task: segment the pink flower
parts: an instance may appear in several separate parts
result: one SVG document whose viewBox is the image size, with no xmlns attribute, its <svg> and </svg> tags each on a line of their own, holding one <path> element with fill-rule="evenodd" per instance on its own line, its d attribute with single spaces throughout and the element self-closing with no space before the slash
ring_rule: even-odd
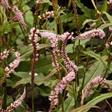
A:
<svg viewBox="0 0 112 112">
<path fill-rule="evenodd" d="M 74 39 L 73 34 L 73 33 L 66 32 L 63 34 L 59 35 L 59 39 L 63 41 L 65 41 L 69 39 L 72 39 L 70 40 Z"/>
<path fill-rule="evenodd" d="M 14 73 L 15 68 L 17 68 L 18 67 L 21 60 L 20 57 L 20 53 L 19 52 L 15 52 L 16 59 L 6 67 L 5 66 L 5 71 L 6 77 L 9 77 L 9 73 L 10 75 L 13 71 Z"/>
<path fill-rule="evenodd" d="M 25 28 L 26 28 L 26 24 L 24 20 L 23 14 L 24 13 L 20 11 L 17 6 L 14 6 L 13 5 L 12 10 L 14 14 L 13 20 L 18 22 Z"/>
<path fill-rule="evenodd" d="M 9 9 L 10 7 L 8 0 L 1 0 L 1 3 L 4 8 Z"/>
<path fill-rule="evenodd" d="M 77 36 L 75 39 L 81 39 L 79 40 L 85 39 L 89 39 L 93 37 L 99 36 L 99 38 L 103 39 L 105 36 L 105 32 L 103 30 L 99 29 L 93 29 L 89 31 L 87 31 Z"/>
<path fill-rule="evenodd" d="M 40 38 L 39 39 L 39 35 L 40 31 L 38 29 L 34 28 L 33 28 L 30 30 L 29 39 L 31 41 L 33 48 L 33 53 L 34 51 L 33 55 L 35 59 L 35 61 L 38 61 L 39 54 L 38 51 L 39 47 L 39 43 L 38 42 Z"/>
<path fill-rule="evenodd" d="M 102 76 L 98 76 L 96 77 L 87 84 L 82 91 L 81 102 L 82 105 L 83 103 L 85 98 L 90 96 L 92 93 L 92 91 L 93 87 L 94 87 L 99 84 L 101 85 L 105 85 L 107 82 L 107 80 L 106 79 L 101 77 Z"/>
<path fill-rule="evenodd" d="M 10 104 L 10 106 L 8 106 L 6 110 L 3 112 L 11 112 L 15 109 L 19 107 L 22 103 L 26 95 L 26 89 L 24 87 L 24 92 L 23 93 L 17 100 Z"/>
<path fill-rule="evenodd" d="M 112 4 L 112 0 L 109 0 L 109 3 Z"/>
<path fill-rule="evenodd" d="M 64 61 L 64 63 L 69 72 L 73 70 L 77 72 L 78 70 L 77 66 L 71 61 L 67 54 L 66 50 L 66 46 L 68 39 L 73 39 L 73 34 L 71 34 L 67 32 L 65 33 L 61 35 L 60 34 L 60 39 L 61 39 L 63 43 L 62 44 L 61 51 L 61 55 Z"/>
<path fill-rule="evenodd" d="M 49 12 L 45 12 L 45 14 L 41 15 L 38 16 L 39 19 L 48 19 L 52 17 L 54 17 L 54 11 L 47 11 Z"/>
<path fill-rule="evenodd" d="M 49 39 L 49 40 L 51 44 L 52 52 L 51 50 L 52 54 L 52 58 L 53 64 L 51 64 L 55 67 L 56 67 L 57 70 L 59 70 L 60 66 L 59 68 L 58 57 L 58 52 L 59 54 L 58 50 L 59 52 L 58 47 L 58 35 L 55 34 L 55 33 L 47 31 L 40 31 L 40 35 L 45 38 Z"/>
<path fill-rule="evenodd" d="M 59 101 L 58 99 L 58 95 L 63 92 L 63 91 L 71 81 L 75 79 L 75 73 L 76 72 L 72 71 L 70 72 L 64 77 L 62 79 L 56 86 L 54 89 L 54 90 L 51 91 L 51 96 L 50 94 L 49 99 L 51 102 L 51 108 L 52 108 L 57 105 L 58 105 Z"/>
</svg>

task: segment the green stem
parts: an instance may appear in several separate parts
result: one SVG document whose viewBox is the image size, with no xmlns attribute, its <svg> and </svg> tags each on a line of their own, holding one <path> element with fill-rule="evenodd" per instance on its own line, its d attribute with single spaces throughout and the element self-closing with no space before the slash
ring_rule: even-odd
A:
<svg viewBox="0 0 112 112">
<path fill-rule="evenodd" d="M 59 12 L 58 1 L 59 0 L 52 0 L 52 2 L 54 13 L 55 16 L 54 16 L 57 26 L 57 32 L 58 34 L 62 34 L 63 32 L 63 27 L 60 16 Z"/>
<path fill-rule="evenodd" d="M 97 13 L 97 14 L 101 14 L 101 13 L 98 9 L 96 5 L 94 0 L 91 0 L 92 3 Z"/>
<path fill-rule="evenodd" d="M 61 108 L 62 108 L 62 112 L 64 112 L 64 98 L 61 94 L 61 99 L 62 103 Z M 65 93 L 65 92 L 64 91 L 64 93 Z"/>
<path fill-rule="evenodd" d="M 76 0 L 72 0 L 72 3 L 71 1 L 73 8 L 75 21 L 77 32 L 79 35 L 80 31 L 79 19 L 78 15 L 76 3 Z"/>
<path fill-rule="evenodd" d="M 74 89 L 75 93 L 74 97 L 75 103 L 75 109 L 77 106 L 77 88 L 76 90 L 77 86 L 77 83 L 75 81 L 75 88 Z"/>
<path fill-rule="evenodd" d="M 107 66 L 106 70 L 104 74 L 104 78 L 107 77 L 109 69 L 110 69 L 111 61 L 111 56 L 109 51 L 108 50 L 107 48 L 106 50 L 108 57 Z"/>
</svg>

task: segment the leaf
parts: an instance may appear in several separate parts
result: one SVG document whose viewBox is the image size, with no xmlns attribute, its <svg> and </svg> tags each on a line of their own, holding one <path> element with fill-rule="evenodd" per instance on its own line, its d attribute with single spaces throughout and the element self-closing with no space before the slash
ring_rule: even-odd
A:
<svg viewBox="0 0 112 112">
<path fill-rule="evenodd" d="M 103 24 L 99 27 L 100 29 L 104 29 L 110 26 L 112 26 L 112 21 L 111 23 L 107 23 Z"/>
<path fill-rule="evenodd" d="M 84 16 L 89 17 L 87 18 L 91 18 L 91 16 L 95 13 L 91 12 L 94 10 L 91 10 L 88 8 L 82 3 L 81 4 L 81 0 L 77 0 L 76 2 L 78 7 L 80 8 L 83 13 L 84 11 Z"/>
<path fill-rule="evenodd" d="M 70 45 L 67 45 L 66 49 L 67 53 L 73 53 L 73 44 L 68 44 Z"/>
<path fill-rule="evenodd" d="M 107 13 L 108 12 L 103 12 L 103 15 L 104 13 L 111 24 L 112 22 L 112 16 Z"/>
<path fill-rule="evenodd" d="M 28 46 L 24 46 L 22 50 L 21 48 L 21 52 L 22 56 L 21 54 L 21 60 L 24 61 L 28 58 L 25 57 L 29 57 L 32 53 L 33 51 L 33 47 L 30 45 Z M 49 47 L 49 45 L 47 44 L 39 44 L 39 46 L 38 50 L 42 50 L 41 49 Z"/>
<path fill-rule="evenodd" d="M 101 63 L 101 61 L 98 61 L 96 62 L 90 66 L 90 67 L 86 73 L 85 76 L 84 86 L 85 85 L 91 80 L 97 76 L 100 75 L 102 75 L 105 69 L 106 69 L 104 65 L 104 64 Z"/>
<path fill-rule="evenodd" d="M 84 39 L 86 40 L 81 40 L 80 43 L 81 46 L 85 47 L 87 42 L 91 39 Z M 79 40 L 76 40 L 75 42 L 75 46 L 78 46 L 79 44 Z"/>
<path fill-rule="evenodd" d="M 83 22 L 82 27 L 84 27 L 88 22 L 88 24 L 90 23 L 94 23 L 99 20 L 87 19 Z"/>
<path fill-rule="evenodd" d="M 71 111 L 72 112 L 87 112 L 91 109 L 89 108 L 95 107 L 96 104 L 104 100 L 112 97 L 112 93 L 104 93 L 106 94 L 102 94 L 96 97 L 92 100 L 90 101 L 86 104 L 82 106 Z"/>
<path fill-rule="evenodd" d="M 33 26 L 34 18 L 32 12 L 30 11 L 30 7 L 29 7 L 26 5 L 24 5 L 23 9 L 25 13 L 26 11 L 25 15 L 25 19 L 28 25 Z"/>
<path fill-rule="evenodd" d="M 71 111 L 69 112 L 86 112 L 87 109 L 93 108 L 97 108 L 97 106 L 85 105 L 79 107 L 75 109 L 74 109 Z"/>
<path fill-rule="evenodd" d="M 110 93 L 108 93 L 102 94 L 96 97 L 92 100 L 87 103 L 86 105 L 90 105 L 93 106 L 100 102 L 104 100 L 112 97 L 112 92 Z M 90 109 L 85 110 L 88 111 Z"/>
<path fill-rule="evenodd" d="M 17 81 L 15 85 L 13 85 L 13 88 L 17 87 L 15 86 L 24 85 L 30 83 L 31 85 L 31 77 L 30 77 L 26 76 L 28 77 L 22 79 L 18 81 Z"/>
<path fill-rule="evenodd" d="M 64 105 L 64 112 L 70 112 L 71 109 L 74 105 L 74 98 L 70 96 L 64 101 L 63 107 Z M 57 112 L 62 112 L 62 108 L 60 107 L 58 111 L 57 109 Z"/>
<path fill-rule="evenodd" d="M 103 4 L 101 4 L 100 11 L 103 12 L 107 11 L 107 0 L 104 0 L 103 2 L 102 0 Z"/>
<path fill-rule="evenodd" d="M 92 57 L 99 61 L 106 67 L 105 61 L 104 61 L 100 55 L 92 51 L 83 51 L 83 53 Z"/>
<path fill-rule="evenodd" d="M 42 0 L 43 3 L 49 3 L 47 4 L 52 5 L 51 1 L 49 0 Z"/>
</svg>

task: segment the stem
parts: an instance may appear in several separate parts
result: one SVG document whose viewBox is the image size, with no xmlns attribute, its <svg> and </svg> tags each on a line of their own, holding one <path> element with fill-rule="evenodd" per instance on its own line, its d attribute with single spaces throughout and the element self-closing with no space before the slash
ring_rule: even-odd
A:
<svg viewBox="0 0 112 112">
<path fill-rule="evenodd" d="M 92 3 L 98 15 L 99 14 L 100 16 L 101 13 L 98 9 L 96 5 L 94 0 L 91 0 Z"/>
<path fill-rule="evenodd" d="M 58 34 L 62 34 L 63 32 L 63 26 L 61 21 L 60 14 L 57 12 L 59 12 L 58 8 L 59 10 L 58 5 L 58 0 L 52 0 L 52 2 L 54 13 L 55 16 L 54 16 L 57 26 L 57 32 Z"/>
<path fill-rule="evenodd" d="M 104 74 L 104 78 L 107 77 L 108 73 L 109 68 L 110 70 L 111 60 L 111 56 L 109 51 L 108 50 L 107 48 L 106 50 L 108 56 L 107 65 L 107 66 L 106 70 Z"/>
<path fill-rule="evenodd" d="M 76 1 L 77 0 L 72 0 L 72 3 L 74 14 L 75 21 L 76 27 L 78 34 L 80 33 L 79 26 L 79 19 L 77 10 Z"/>
<path fill-rule="evenodd" d="M 76 90 L 77 86 L 77 83 L 75 81 L 75 89 L 74 87 L 75 91 L 74 99 L 75 101 L 75 109 L 77 106 L 77 88 Z"/>
<path fill-rule="evenodd" d="M 36 47 L 35 42 L 32 42 L 33 48 L 33 54 L 31 62 L 31 78 L 32 92 L 32 112 L 34 112 L 34 85 L 35 73 L 36 59 L 37 50 Z M 33 35 L 32 40 L 34 40 L 35 36 L 35 35 Z M 35 34 L 35 32 L 33 33 Z"/>
<path fill-rule="evenodd" d="M 27 42 L 27 38 L 25 34 L 25 30 L 23 30 L 22 26 L 19 24 L 21 30 L 23 34 L 24 38 L 25 37 L 24 41 L 25 39 L 25 43 L 29 43 Z"/>
<path fill-rule="evenodd" d="M 35 71 L 35 63 L 34 52 L 33 55 L 32 63 L 31 72 L 31 79 L 32 91 L 32 112 L 34 112 L 34 81 L 35 75 L 34 77 Z"/>
<path fill-rule="evenodd" d="M 62 101 L 62 106 L 61 104 L 62 112 L 64 112 L 64 98 L 61 94 L 61 98 L 60 98 Z M 65 92 L 63 93 L 65 94 Z M 64 95 L 64 96 L 65 96 L 66 95 Z"/>
</svg>

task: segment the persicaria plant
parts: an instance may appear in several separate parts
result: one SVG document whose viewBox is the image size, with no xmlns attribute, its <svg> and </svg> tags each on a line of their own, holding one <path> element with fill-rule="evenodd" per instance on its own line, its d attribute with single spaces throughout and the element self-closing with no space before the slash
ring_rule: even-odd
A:
<svg viewBox="0 0 112 112">
<path fill-rule="evenodd" d="M 97 112 L 101 111 L 105 112 L 112 112 L 112 106 L 111 102 L 112 98 L 112 29 L 111 0 L 108 1 L 106 0 L 97 1 L 93 0 L 90 1 L 74 0 L 26 0 L 22 1 L 14 0 L 0 0 L 0 112 L 67 112 Z"/>
</svg>

